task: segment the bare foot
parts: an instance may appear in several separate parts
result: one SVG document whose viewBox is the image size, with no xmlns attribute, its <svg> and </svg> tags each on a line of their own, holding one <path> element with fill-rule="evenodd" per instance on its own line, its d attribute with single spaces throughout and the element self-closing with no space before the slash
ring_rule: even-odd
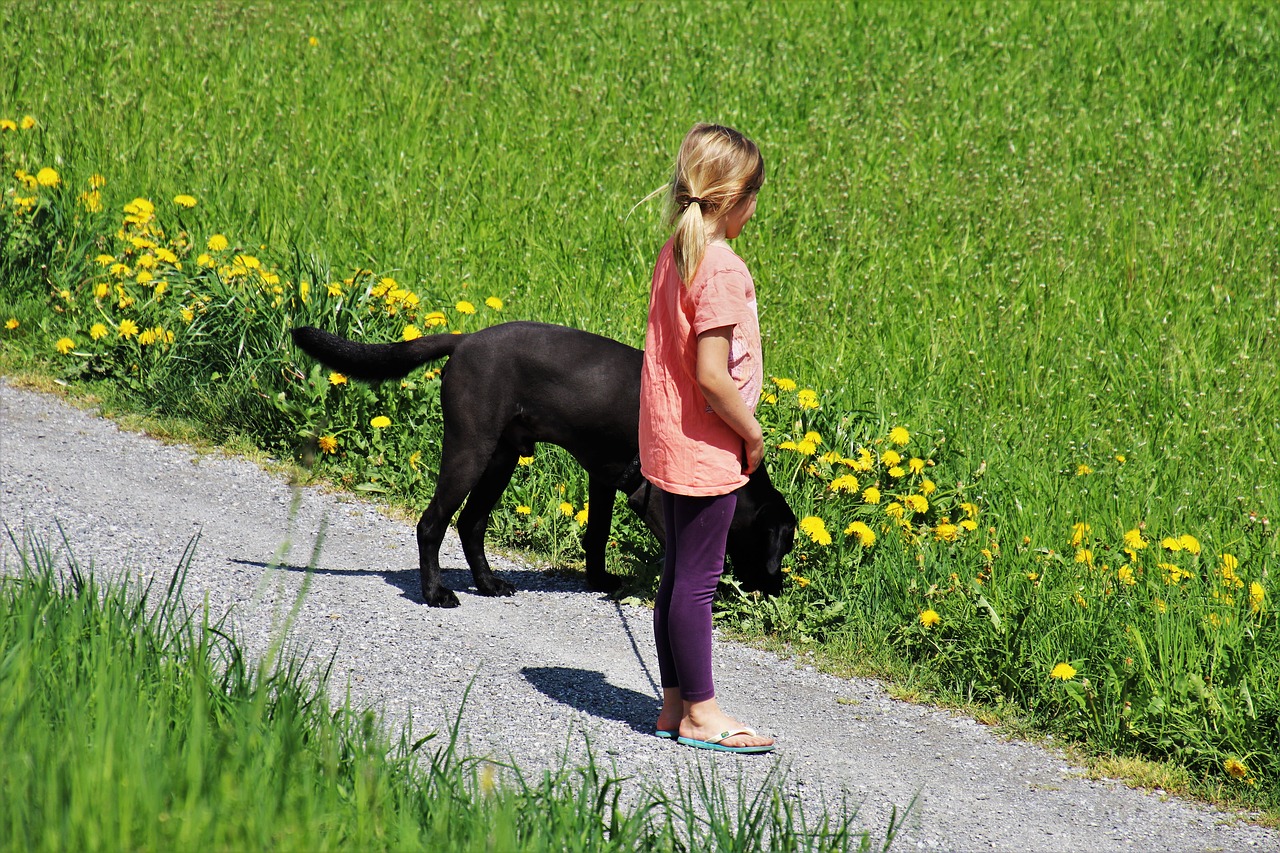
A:
<svg viewBox="0 0 1280 853">
<path fill-rule="evenodd" d="M 775 742 L 773 738 L 756 734 L 741 733 L 726 737 L 726 733 L 733 732 L 748 728 L 738 721 L 723 713 L 714 698 L 700 702 L 686 703 L 686 713 L 679 725 L 679 733 L 681 737 L 702 741 L 717 742 L 726 747 L 757 747 L 772 746 Z"/>
</svg>

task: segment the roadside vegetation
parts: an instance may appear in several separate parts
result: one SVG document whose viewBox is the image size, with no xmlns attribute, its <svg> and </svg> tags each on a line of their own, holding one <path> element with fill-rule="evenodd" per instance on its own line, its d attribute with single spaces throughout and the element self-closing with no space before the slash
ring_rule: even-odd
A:
<svg viewBox="0 0 1280 853">
<path fill-rule="evenodd" d="M 165 587 L 103 586 L 67 552 L 37 542 L 23 549 L 20 571 L 0 578 L 0 729 L 6 736 L 0 758 L 0 846 L 10 850 L 334 849 L 579 851 L 704 849 L 867 850 L 888 846 L 853 827 L 857 811 L 838 807 L 815 816 L 769 782 L 759 793 L 739 788 L 732 798 L 714 776 L 685 780 L 671 796 L 648 786 L 624 798 L 623 782 L 595 762 L 532 775 L 461 754 L 450 732 L 390 734 L 374 714 L 331 699 L 322 678 L 306 674 L 305 654 L 278 654 L 264 661 L 247 660 L 229 627 L 185 606 L 181 593 L 193 544 Z"/>
<path fill-rule="evenodd" d="M 757 215 L 736 246 L 758 277 L 770 380 L 762 404 L 771 472 L 803 522 L 784 594 L 772 600 L 728 593 L 716 617 L 739 634 L 810 652 L 836 668 L 860 661 L 935 699 L 991 709 L 1111 761 L 1157 762 L 1199 795 L 1280 810 L 1280 539 L 1280 215 L 1280 13 L 1270 4 L 960 7 L 890 3 L 848 8 L 730 3 L 715 6 L 366 6 L 293 14 L 268 2 L 231 13 L 222 5 L 84 4 L 53 28 L 33 3 L 0 10 L 5 55 L 25 58 L 0 70 L 0 356 L 4 369 L 55 377 L 117 409 L 188 419 L 215 441 L 234 436 L 351 488 L 405 504 L 425 504 L 439 457 L 438 373 L 371 388 L 325 371 L 290 348 L 288 329 L 305 322 L 370 342 L 470 330 L 516 318 L 565 323 L 640 345 L 651 260 L 664 235 L 656 208 L 632 206 L 665 178 L 676 143 L 695 119 L 733 123 L 761 142 L 769 172 Z M 496 516 L 492 538 L 573 565 L 584 520 L 586 481 L 565 454 L 542 447 L 523 465 Z M 632 595 L 650 594 L 655 546 L 619 512 L 610 568 L 633 576 Z"/>
</svg>

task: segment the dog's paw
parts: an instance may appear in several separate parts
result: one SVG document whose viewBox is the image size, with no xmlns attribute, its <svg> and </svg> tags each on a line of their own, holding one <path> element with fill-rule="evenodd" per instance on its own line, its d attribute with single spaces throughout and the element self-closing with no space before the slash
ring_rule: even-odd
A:
<svg viewBox="0 0 1280 853">
<path fill-rule="evenodd" d="M 440 587 L 429 593 L 424 592 L 423 598 L 425 603 L 431 607 L 444 608 L 457 608 L 460 604 L 459 600 L 453 591 L 444 587 Z"/>
<path fill-rule="evenodd" d="M 605 573 L 601 573 L 597 575 L 588 575 L 587 582 L 588 588 L 593 591 L 611 594 L 617 592 L 621 587 L 623 583 L 622 579 L 611 574 Z"/>
<path fill-rule="evenodd" d="M 477 589 L 480 594 L 495 597 L 513 596 L 516 591 L 515 586 L 504 580 L 495 577 L 489 579 L 483 583 L 477 583 Z"/>
</svg>

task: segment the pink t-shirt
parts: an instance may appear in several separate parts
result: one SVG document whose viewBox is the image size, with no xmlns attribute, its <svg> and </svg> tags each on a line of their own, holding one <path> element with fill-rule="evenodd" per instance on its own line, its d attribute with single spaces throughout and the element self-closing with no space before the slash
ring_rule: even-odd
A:
<svg viewBox="0 0 1280 853">
<path fill-rule="evenodd" d="M 670 493 L 692 496 L 710 496 L 730 493 L 749 481 L 744 472 L 745 450 L 743 440 L 708 404 L 696 380 L 697 336 L 710 329 L 733 326 L 728 370 L 749 409 L 754 413 L 763 384 L 761 345 L 754 282 L 743 261 L 726 246 L 712 244 L 687 288 L 679 279 L 670 239 L 660 252 L 653 275 L 641 384 L 639 445 L 642 473 L 649 481 Z"/>
</svg>

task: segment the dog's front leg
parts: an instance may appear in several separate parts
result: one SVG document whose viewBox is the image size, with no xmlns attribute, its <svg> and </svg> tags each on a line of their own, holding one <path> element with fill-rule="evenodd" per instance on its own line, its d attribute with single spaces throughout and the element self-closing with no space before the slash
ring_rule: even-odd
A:
<svg viewBox="0 0 1280 853">
<path fill-rule="evenodd" d="M 590 508 L 588 521 L 583 539 L 588 587 L 595 591 L 610 593 L 615 592 L 621 585 L 621 580 L 606 571 L 606 548 L 611 529 L 611 523 L 614 506 L 615 486 L 595 476 L 589 476 L 589 496 Z"/>
</svg>

